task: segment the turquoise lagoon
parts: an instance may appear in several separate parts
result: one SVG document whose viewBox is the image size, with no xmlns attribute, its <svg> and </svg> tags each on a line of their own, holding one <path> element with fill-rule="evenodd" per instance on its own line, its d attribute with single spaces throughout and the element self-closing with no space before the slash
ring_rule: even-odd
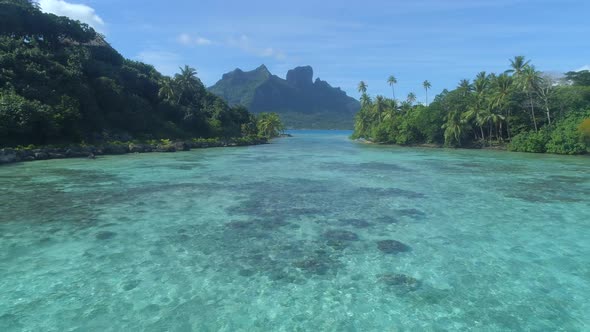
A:
<svg viewBox="0 0 590 332">
<path fill-rule="evenodd" d="M 590 331 L 590 158 L 482 151 L 408 148 L 367 145 L 348 140 L 349 132 L 297 131 L 292 138 L 279 139 L 269 145 L 237 148 L 221 148 L 169 154 L 142 154 L 102 157 L 95 160 L 76 159 L 35 162 L 0 167 L 0 331 L 482 331 Z"/>
</svg>

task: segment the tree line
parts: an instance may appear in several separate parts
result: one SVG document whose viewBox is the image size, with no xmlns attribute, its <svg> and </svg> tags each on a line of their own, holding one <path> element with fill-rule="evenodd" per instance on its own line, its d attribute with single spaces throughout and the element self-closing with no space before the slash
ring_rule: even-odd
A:
<svg viewBox="0 0 590 332">
<path fill-rule="evenodd" d="M 590 71 L 569 72 L 560 78 L 541 72 L 523 56 L 517 56 L 511 59 L 507 71 L 500 73 L 479 72 L 473 80 L 462 79 L 454 90 L 445 90 L 429 104 L 428 95 L 431 84 L 427 79 L 423 84 L 426 93 L 425 104 L 416 104 L 416 94 L 410 92 L 404 101 L 396 100 L 394 87 L 398 80 L 392 74 L 386 81 L 392 88 L 392 99 L 379 95 L 373 98 L 367 94 L 368 86 L 363 80 L 358 85 L 362 107 L 356 117 L 353 138 L 361 138 L 380 143 L 389 143 L 405 145 L 431 143 L 454 147 L 476 147 L 506 145 L 509 150 L 527 152 L 545 152 L 565 154 L 584 154 L 590 150 Z"/>
<path fill-rule="evenodd" d="M 161 74 L 153 66 L 126 59 L 104 41 L 104 37 L 85 24 L 67 18 L 41 12 L 36 3 L 28 0 L 0 0 L 0 147 L 34 144 L 36 145 L 113 140 L 128 138 L 141 139 L 213 137 L 225 138 L 252 135 L 274 136 L 283 129 L 279 118 L 272 115 L 255 116 L 242 106 L 230 106 L 220 98 L 207 91 L 194 68 L 184 65 L 176 75 L 169 77 Z"/>
</svg>

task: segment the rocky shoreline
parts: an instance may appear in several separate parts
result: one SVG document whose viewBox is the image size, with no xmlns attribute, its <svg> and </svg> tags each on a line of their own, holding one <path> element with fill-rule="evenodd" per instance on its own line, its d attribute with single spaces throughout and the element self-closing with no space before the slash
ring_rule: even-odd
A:
<svg viewBox="0 0 590 332">
<path fill-rule="evenodd" d="M 156 142 L 148 142 L 144 143 L 132 142 L 114 142 L 92 145 L 71 145 L 58 147 L 20 148 L 6 148 L 0 149 L 0 165 L 22 162 L 41 160 L 73 158 L 92 158 L 103 155 L 119 155 L 133 153 L 167 152 L 186 151 L 193 149 L 197 149 L 221 147 L 231 147 L 268 144 L 267 138 L 240 138 L 238 139 L 219 140 L 217 139 L 199 139 L 184 141 L 173 141 L 163 140 Z"/>
</svg>

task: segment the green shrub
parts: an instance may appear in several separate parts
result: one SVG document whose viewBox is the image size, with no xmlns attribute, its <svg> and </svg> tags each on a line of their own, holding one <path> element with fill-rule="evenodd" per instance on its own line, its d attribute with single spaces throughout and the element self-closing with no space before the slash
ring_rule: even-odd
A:
<svg viewBox="0 0 590 332">
<path fill-rule="evenodd" d="M 562 120 L 557 123 L 555 129 L 551 132 L 550 139 L 546 146 L 546 151 L 550 153 L 574 155 L 572 154 L 584 154 L 588 152 L 589 147 L 585 141 L 581 130 L 580 129 L 585 119 L 590 118 L 590 111 L 584 112 L 573 112 L 569 114 Z"/>
<path fill-rule="evenodd" d="M 547 151 L 546 146 L 550 138 L 547 130 L 544 128 L 536 132 L 523 132 L 513 137 L 511 142 L 507 148 L 512 151 L 522 152 L 543 153 Z"/>
</svg>

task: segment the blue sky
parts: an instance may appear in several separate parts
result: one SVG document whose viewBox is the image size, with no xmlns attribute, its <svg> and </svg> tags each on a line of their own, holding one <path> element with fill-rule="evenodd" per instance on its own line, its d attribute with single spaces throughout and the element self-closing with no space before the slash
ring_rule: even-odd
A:
<svg viewBox="0 0 590 332">
<path fill-rule="evenodd" d="M 590 63 L 590 25 L 588 21 L 590 1 L 584 0 L 466 0 L 360 1 L 356 2 L 307 0 L 289 1 L 265 1 L 207 0 L 193 1 L 85 0 L 38 0 L 44 10 L 84 20 L 105 34 L 109 42 L 126 57 L 150 63 L 166 74 L 173 74 L 179 66 L 186 64 L 196 68 L 205 85 L 212 85 L 225 73 L 238 67 L 248 71 L 264 63 L 272 73 L 284 77 L 288 69 L 301 65 L 313 65 L 315 76 L 341 88 L 354 97 L 359 97 L 355 87 L 360 80 L 367 81 L 370 95 L 392 95 L 386 80 L 391 73 L 397 77 L 396 96 L 400 98 L 414 91 L 420 100 L 425 99 L 421 83 L 427 78 L 432 84 L 431 96 L 447 88 L 454 88 L 460 79 L 473 77 L 481 70 L 500 72 L 507 68 L 508 59 L 516 55 L 525 55 L 542 71 L 563 72 L 588 67 Z"/>
</svg>

